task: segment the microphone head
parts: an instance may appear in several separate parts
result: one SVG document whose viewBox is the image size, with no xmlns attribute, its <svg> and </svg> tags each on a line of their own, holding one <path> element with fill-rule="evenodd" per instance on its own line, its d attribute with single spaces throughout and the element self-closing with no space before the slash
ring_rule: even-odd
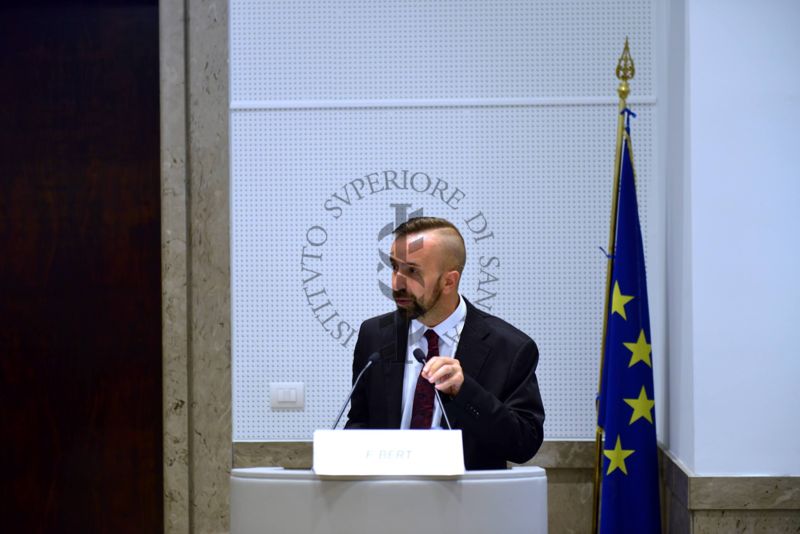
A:
<svg viewBox="0 0 800 534">
<path fill-rule="evenodd" d="M 374 352 L 369 356 L 368 361 L 370 363 L 376 363 L 379 359 L 380 361 L 380 355 L 378 351 Z"/>
<path fill-rule="evenodd" d="M 416 360 L 420 363 L 425 363 L 426 357 L 424 353 L 420 348 L 416 348 L 413 352 L 413 355 Z"/>
</svg>

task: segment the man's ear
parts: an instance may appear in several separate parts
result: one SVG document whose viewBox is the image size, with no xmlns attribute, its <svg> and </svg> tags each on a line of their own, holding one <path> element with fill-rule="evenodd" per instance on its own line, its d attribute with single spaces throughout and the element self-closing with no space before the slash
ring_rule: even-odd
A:
<svg viewBox="0 0 800 534">
<path fill-rule="evenodd" d="M 449 292 L 457 292 L 459 284 L 461 275 L 457 270 L 447 271 L 444 278 L 445 282 L 445 289 Z"/>
</svg>

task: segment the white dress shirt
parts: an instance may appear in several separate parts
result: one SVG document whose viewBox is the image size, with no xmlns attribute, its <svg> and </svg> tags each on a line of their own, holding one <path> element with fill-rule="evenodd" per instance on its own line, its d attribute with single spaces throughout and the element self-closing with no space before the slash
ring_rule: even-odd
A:
<svg viewBox="0 0 800 534">
<path fill-rule="evenodd" d="M 400 429 L 410 429 L 416 386 L 423 364 L 416 361 L 413 355 L 414 349 L 419 348 L 427 355 L 428 351 L 428 343 L 423 333 L 430 328 L 414 318 L 409 324 L 407 343 L 407 350 L 403 382 L 403 393 L 401 407 L 402 411 Z M 431 329 L 439 336 L 439 356 L 455 357 L 459 339 L 463 328 L 467 310 L 464 298 L 459 295 L 459 303 L 454 312 L 443 321 Z M 438 401 L 434 401 L 434 407 L 431 428 L 441 428 L 441 410 Z"/>
</svg>

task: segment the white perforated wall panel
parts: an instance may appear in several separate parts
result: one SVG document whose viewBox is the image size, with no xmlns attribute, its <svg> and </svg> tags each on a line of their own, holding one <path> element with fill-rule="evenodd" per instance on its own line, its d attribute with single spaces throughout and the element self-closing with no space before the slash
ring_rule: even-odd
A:
<svg viewBox="0 0 800 534">
<path fill-rule="evenodd" d="M 635 86 L 637 96 L 652 95 L 654 90 L 652 62 L 652 0 L 558 0 L 386 1 L 235 0 L 231 1 L 231 99 L 235 102 L 418 98 L 613 97 L 613 71 L 625 37 L 630 35 L 638 61 Z"/>
<path fill-rule="evenodd" d="M 546 434 L 552 438 L 592 438 L 606 262 L 600 250 L 607 242 L 616 119 L 613 70 L 625 36 L 630 36 L 637 64 L 635 92 L 646 97 L 635 107 L 634 138 L 642 223 L 646 230 L 654 165 L 652 2 L 245 2 L 234 0 L 231 7 L 231 70 L 232 254 L 234 440 L 308 440 L 314 428 L 330 426 L 349 389 L 352 353 L 360 321 L 392 309 L 394 304 L 381 293 L 380 284 L 389 282 L 389 270 L 381 266 L 378 251 L 388 249 L 392 237 L 380 235 L 400 214 L 418 211 L 451 219 L 468 239 L 468 262 L 461 290 L 474 303 L 518 326 L 537 341 L 541 355 L 539 377 L 547 413 Z M 301 411 L 271 411 L 269 382 L 303 381 L 306 386 L 306 408 Z M 496 99 L 531 98 L 528 104 L 510 105 Z M 348 101 L 342 106 L 313 107 L 336 100 Z"/>
</svg>

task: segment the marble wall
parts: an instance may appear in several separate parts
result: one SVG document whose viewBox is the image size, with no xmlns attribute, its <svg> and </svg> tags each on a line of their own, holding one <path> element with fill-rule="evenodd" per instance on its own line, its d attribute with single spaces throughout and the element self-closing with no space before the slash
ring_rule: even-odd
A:
<svg viewBox="0 0 800 534">
<path fill-rule="evenodd" d="M 663 532 L 667 534 L 715 534 L 719 533 L 742 534 L 771 534 L 800 532 L 800 477 L 760 477 L 756 476 L 722 477 L 696 476 L 667 452 L 661 455 L 662 497 Z"/>
<path fill-rule="evenodd" d="M 185 94 L 185 31 L 183 2 L 162 1 L 159 6 L 161 149 L 162 303 L 163 399 L 164 517 L 165 531 L 173 533 L 189 533 L 189 518 L 188 369 L 188 335 L 187 312 L 188 288 L 187 275 L 187 189 Z"/>
<path fill-rule="evenodd" d="M 229 531 L 229 476 L 232 459 L 231 427 L 229 201 L 227 2 L 220 0 L 161 0 L 160 9 L 161 119 L 162 169 L 162 272 L 164 464 L 165 531 L 171 533 L 208 533 Z"/>
</svg>

